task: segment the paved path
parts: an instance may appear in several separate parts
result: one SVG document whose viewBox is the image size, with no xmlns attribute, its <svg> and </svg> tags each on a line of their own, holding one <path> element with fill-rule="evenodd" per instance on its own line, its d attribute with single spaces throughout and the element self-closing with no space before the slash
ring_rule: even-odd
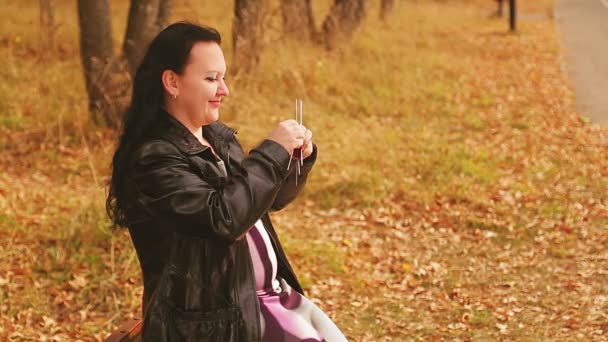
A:
<svg viewBox="0 0 608 342">
<path fill-rule="evenodd" d="M 567 66 L 576 94 L 576 103 L 579 113 L 604 126 L 608 126 L 608 0 L 557 0 L 556 16 L 558 27 L 562 37 Z"/>
</svg>

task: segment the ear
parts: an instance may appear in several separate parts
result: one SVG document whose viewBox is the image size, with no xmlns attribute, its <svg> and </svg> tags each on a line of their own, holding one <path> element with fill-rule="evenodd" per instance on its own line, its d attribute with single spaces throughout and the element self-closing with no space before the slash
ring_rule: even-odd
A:
<svg viewBox="0 0 608 342">
<path fill-rule="evenodd" d="M 167 69 L 162 72 L 161 76 L 161 80 L 163 84 L 165 90 L 168 94 L 169 97 L 174 97 L 179 95 L 178 78 L 178 76 L 174 71 Z"/>
</svg>

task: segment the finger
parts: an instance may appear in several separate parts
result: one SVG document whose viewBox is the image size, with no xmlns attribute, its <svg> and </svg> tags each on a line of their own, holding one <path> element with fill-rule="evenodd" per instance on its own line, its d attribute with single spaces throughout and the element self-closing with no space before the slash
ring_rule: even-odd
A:
<svg viewBox="0 0 608 342">
<path fill-rule="evenodd" d="M 311 131 L 307 129 L 305 135 L 304 141 L 304 145 L 308 145 L 312 138 L 312 133 Z"/>
<path fill-rule="evenodd" d="M 291 129 L 294 129 L 302 126 L 297 121 L 293 119 L 290 119 L 283 122 L 284 126 L 285 126 Z"/>
<path fill-rule="evenodd" d="M 306 128 L 304 127 L 299 126 L 293 130 L 295 130 L 296 137 L 297 136 L 299 138 L 305 138 L 306 136 Z"/>
<path fill-rule="evenodd" d="M 292 119 L 288 119 L 288 120 L 283 121 L 283 124 L 288 127 L 291 128 L 298 126 L 299 126 L 299 124 L 296 120 Z"/>
<path fill-rule="evenodd" d="M 312 140 L 310 140 L 307 145 L 303 148 L 305 158 L 311 155 L 313 151 L 314 147 L 313 148 Z"/>
<path fill-rule="evenodd" d="M 312 142 L 312 139 L 307 146 L 306 150 L 308 155 L 312 154 L 313 150 L 314 150 L 314 146 Z"/>
</svg>

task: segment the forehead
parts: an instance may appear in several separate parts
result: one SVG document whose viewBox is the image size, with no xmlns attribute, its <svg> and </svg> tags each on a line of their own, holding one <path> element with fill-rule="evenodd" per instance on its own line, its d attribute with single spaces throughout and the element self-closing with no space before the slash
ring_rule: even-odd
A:
<svg viewBox="0 0 608 342">
<path fill-rule="evenodd" d="M 223 53 L 218 43 L 213 42 L 198 42 L 193 45 L 190 53 L 187 65 L 187 68 L 193 68 L 199 71 L 207 71 L 212 70 L 225 72 L 226 66 Z"/>
</svg>

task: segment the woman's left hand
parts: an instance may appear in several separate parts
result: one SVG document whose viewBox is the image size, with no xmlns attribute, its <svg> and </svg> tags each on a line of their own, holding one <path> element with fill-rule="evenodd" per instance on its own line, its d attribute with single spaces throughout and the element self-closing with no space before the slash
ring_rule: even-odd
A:
<svg viewBox="0 0 608 342">
<path fill-rule="evenodd" d="M 302 147 L 303 157 L 304 158 L 306 158 L 312 154 L 313 150 L 312 135 L 312 131 L 311 131 L 307 129 L 305 134 L 304 143 Z"/>
</svg>

